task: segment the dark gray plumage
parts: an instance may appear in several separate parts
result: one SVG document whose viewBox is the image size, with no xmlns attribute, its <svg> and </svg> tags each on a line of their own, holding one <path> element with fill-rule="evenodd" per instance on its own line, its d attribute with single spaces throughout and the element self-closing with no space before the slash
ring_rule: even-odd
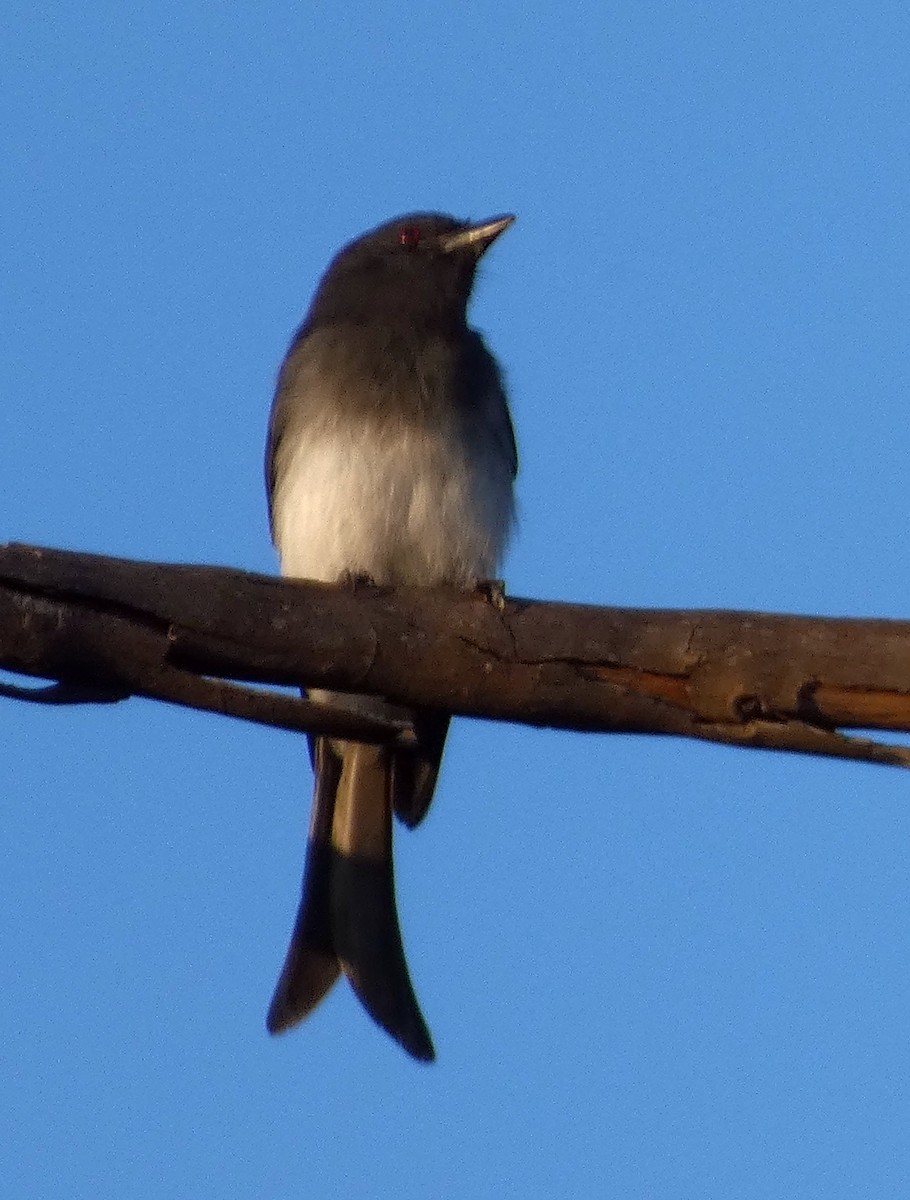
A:
<svg viewBox="0 0 910 1200">
<path fill-rule="evenodd" d="M 466 312 L 479 257 L 514 218 L 472 224 L 439 214 L 418 213 L 388 222 L 346 246 L 329 265 L 281 368 L 271 414 L 266 455 L 266 477 L 272 533 L 285 575 L 331 581 L 367 576 L 379 585 L 448 583 L 467 588 L 496 576 L 514 518 L 513 481 L 517 466 L 515 443 L 500 372 L 479 334 L 468 327 Z M 287 957 L 269 1010 L 268 1029 L 277 1033 L 307 1016 L 343 971 L 372 1017 L 418 1060 L 433 1059 L 432 1043 L 411 986 L 398 925 L 392 867 L 392 812 L 414 827 L 430 804 L 448 725 L 446 714 L 411 712 L 419 738 L 418 754 L 391 753 L 381 748 L 324 738 L 311 738 L 315 787 L 301 902 Z M 310 693 L 368 714 L 391 711 L 381 698 Z"/>
</svg>

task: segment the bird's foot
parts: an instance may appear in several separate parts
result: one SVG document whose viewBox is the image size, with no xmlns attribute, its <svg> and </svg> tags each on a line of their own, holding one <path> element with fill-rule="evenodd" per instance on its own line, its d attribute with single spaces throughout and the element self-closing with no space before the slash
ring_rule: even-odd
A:
<svg viewBox="0 0 910 1200">
<path fill-rule="evenodd" d="M 352 594 L 356 594 L 358 589 L 377 588 L 375 580 L 366 572 L 344 570 L 339 576 L 337 581 L 339 586 L 348 589 Z"/>
<path fill-rule="evenodd" d="M 475 591 L 500 612 L 505 609 L 505 580 L 478 580 L 475 585 Z"/>
</svg>

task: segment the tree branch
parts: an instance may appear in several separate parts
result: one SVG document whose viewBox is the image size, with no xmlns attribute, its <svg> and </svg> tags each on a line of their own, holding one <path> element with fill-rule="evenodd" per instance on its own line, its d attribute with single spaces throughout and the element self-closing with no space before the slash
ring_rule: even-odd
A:
<svg viewBox="0 0 910 1200">
<path fill-rule="evenodd" d="M 819 618 L 731 612 L 616 609 L 551 603 L 440 589 L 384 589 L 290 581 L 222 568 L 152 564 L 17 545 L 0 546 L 0 668 L 58 682 L 40 690 L 0 684 L 0 694 L 45 703 L 111 702 L 135 694 L 289 729 L 408 746 L 414 737 L 407 721 L 374 721 L 283 693 L 242 686 L 236 681 L 382 695 L 396 705 L 434 707 L 454 714 L 584 731 L 672 734 L 731 744 L 910 766 L 910 749 L 843 735 L 843 729 L 910 730 L 910 622 Z"/>
</svg>

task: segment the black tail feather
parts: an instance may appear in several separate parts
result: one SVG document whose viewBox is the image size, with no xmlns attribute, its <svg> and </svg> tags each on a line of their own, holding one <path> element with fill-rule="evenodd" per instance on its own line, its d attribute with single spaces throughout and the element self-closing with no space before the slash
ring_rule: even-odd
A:
<svg viewBox="0 0 910 1200">
<path fill-rule="evenodd" d="M 319 1003 L 343 970 L 365 1009 L 407 1052 L 420 1061 L 432 1061 L 435 1056 L 430 1034 L 419 1008 L 407 968 L 398 921 L 392 861 L 392 761 L 380 748 L 319 738 L 313 748 L 316 783 L 301 902 L 286 959 L 267 1015 L 267 1029 L 276 1034 L 301 1021 Z"/>
</svg>

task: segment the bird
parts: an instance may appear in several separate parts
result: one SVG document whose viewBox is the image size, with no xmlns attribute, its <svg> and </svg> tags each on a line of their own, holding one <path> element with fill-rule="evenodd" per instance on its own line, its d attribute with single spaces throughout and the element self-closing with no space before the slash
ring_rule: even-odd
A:
<svg viewBox="0 0 910 1200">
<path fill-rule="evenodd" d="M 515 520 L 516 443 L 501 370 L 480 334 L 468 324 L 468 307 L 480 257 L 516 219 L 510 214 L 474 222 L 435 212 L 414 212 L 389 220 L 345 245 L 328 264 L 279 370 L 269 421 L 265 468 L 271 532 L 283 576 L 344 584 L 480 587 L 496 578 Z M 416 750 L 396 750 L 323 736 L 308 736 L 314 787 L 301 897 L 287 955 L 265 1021 L 270 1033 L 280 1033 L 307 1017 L 343 973 L 373 1020 L 418 1061 L 433 1061 L 434 1045 L 411 982 L 401 938 L 394 886 L 392 851 L 393 814 L 413 829 L 430 806 L 448 728 L 449 714 L 396 707 L 381 697 L 351 696 L 310 688 L 308 698 L 370 716 L 410 720 L 416 733 Z"/>
</svg>

